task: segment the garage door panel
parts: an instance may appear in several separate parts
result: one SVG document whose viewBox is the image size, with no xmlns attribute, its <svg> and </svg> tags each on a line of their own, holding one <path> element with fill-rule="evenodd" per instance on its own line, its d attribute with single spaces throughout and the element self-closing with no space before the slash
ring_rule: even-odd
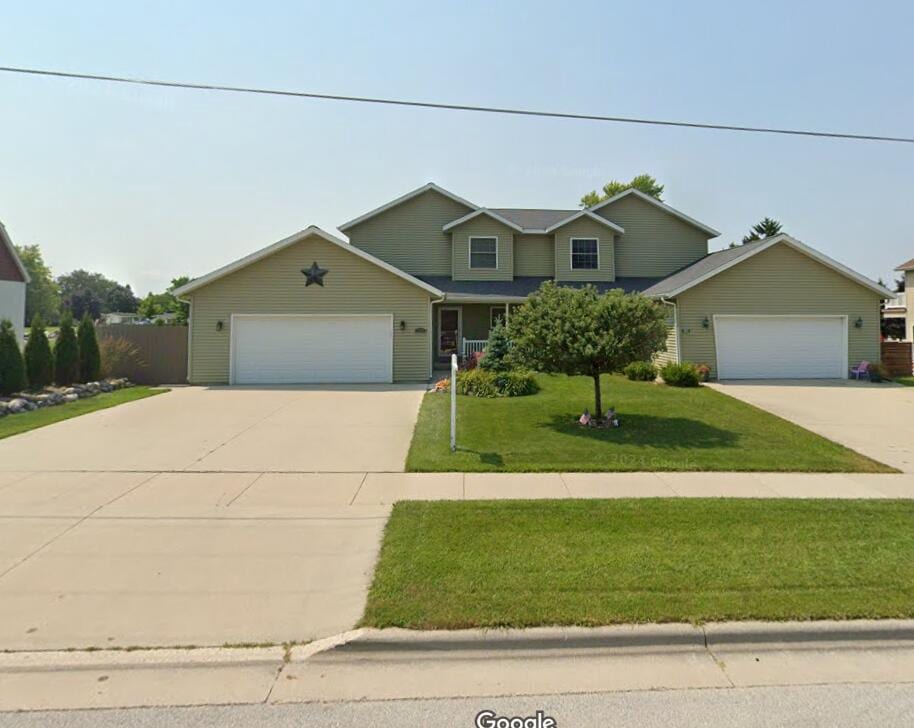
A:
<svg viewBox="0 0 914 728">
<path fill-rule="evenodd" d="M 237 316 L 233 322 L 233 384 L 376 383 L 392 382 L 392 317 L 387 315 L 298 316 L 259 316 Z"/>
<path fill-rule="evenodd" d="M 837 316 L 716 316 L 714 320 L 718 363 L 718 377 L 725 379 L 814 378 L 839 378 L 847 376 L 847 359 L 846 318 Z"/>
</svg>

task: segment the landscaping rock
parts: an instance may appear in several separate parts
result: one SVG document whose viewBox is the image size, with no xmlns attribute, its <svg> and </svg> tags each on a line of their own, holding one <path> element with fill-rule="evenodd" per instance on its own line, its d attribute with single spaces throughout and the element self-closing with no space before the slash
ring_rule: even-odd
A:
<svg viewBox="0 0 914 728">
<path fill-rule="evenodd" d="M 6 405 L 8 412 L 15 414 L 27 411 L 29 403 L 24 399 L 20 398 L 16 398 L 9 401 Z"/>
<path fill-rule="evenodd" d="M 79 399 L 79 395 L 74 392 L 72 393 L 63 395 L 63 401 L 66 403 L 77 401 Z"/>
</svg>

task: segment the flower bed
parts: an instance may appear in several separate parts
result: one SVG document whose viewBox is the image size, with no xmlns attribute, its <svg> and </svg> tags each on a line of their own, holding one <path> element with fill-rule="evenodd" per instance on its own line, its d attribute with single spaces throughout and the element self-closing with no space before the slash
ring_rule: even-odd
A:
<svg viewBox="0 0 914 728">
<path fill-rule="evenodd" d="M 103 380 L 73 385 L 66 387 L 47 387 L 38 391 L 17 393 L 9 398 L 0 398 L 0 417 L 32 411 L 41 408 L 60 405 L 108 392 L 134 386 L 127 378 L 112 378 Z"/>
</svg>

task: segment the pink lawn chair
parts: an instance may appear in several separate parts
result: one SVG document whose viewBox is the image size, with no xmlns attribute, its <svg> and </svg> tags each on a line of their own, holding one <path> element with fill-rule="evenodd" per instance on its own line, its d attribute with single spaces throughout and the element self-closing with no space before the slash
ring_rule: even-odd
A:
<svg viewBox="0 0 914 728">
<path fill-rule="evenodd" d="M 867 376 L 870 364 L 868 361 L 864 360 L 859 363 L 856 367 L 852 367 L 850 371 L 854 379 L 859 379 L 863 376 Z"/>
</svg>

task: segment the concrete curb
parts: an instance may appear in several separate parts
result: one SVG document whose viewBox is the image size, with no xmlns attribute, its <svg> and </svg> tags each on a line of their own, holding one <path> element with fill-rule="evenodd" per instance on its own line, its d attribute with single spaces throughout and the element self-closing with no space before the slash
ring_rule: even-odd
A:
<svg viewBox="0 0 914 728">
<path fill-rule="evenodd" d="M 621 625 L 592 628 L 574 627 L 437 631 L 418 631 L 402 629 L 366 629 L 332 645 L 300 655 L 293 648 L 292 659 L 335 656 L 364 658 L 425 653 L 503 653 L 507 658 L 511 653 L 580 650 L 653 653 L 698 650 L 796 649 L 871 648 L 894 646 L 914 647 L 914 620 L 852 620 L 847 621 L 771 622 L 728 622 L 697 625 L 675 623 L 671 624 Z"/>
</svg>

